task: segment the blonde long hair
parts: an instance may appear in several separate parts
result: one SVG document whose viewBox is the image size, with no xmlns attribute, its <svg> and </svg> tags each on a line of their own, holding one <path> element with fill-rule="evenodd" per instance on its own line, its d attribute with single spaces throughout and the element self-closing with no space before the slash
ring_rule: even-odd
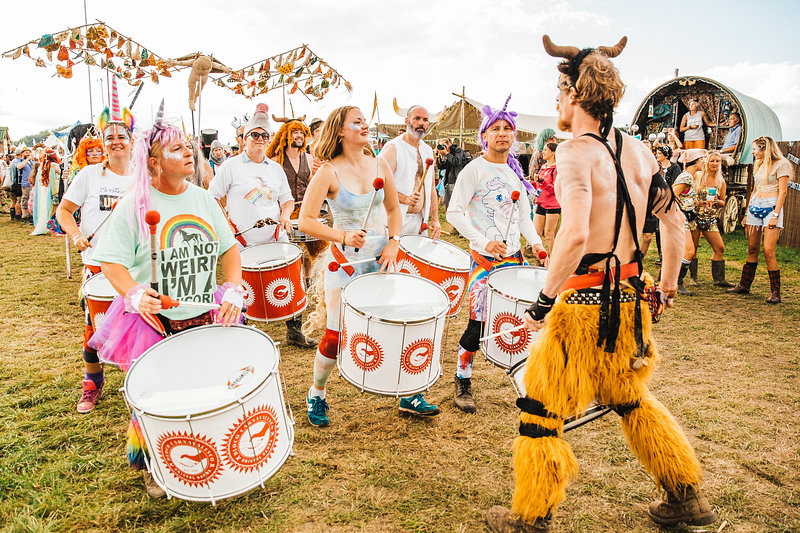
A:
<svg viewBox="0 0 800 533">
<path fill-rule="evenodd" d="M 709 162 L 712 157 L 716 157 L 720 160 L 720 164 L 715 173 L 713 178 L 714 182 L 713 186 L 719 190 L 724 184 L 724 180 L 721 168 L 721 154 L 717 151 L 709 151 L 705 158 L 702 170 L 700 172 L 696 183 L 694 183 L 695 191 L 707 190 L 708 177 L 711 173 L 709 170 Z"/>
<path fill-rule="evenodd" d="M 766 176 L 768 177 L 775 165 L 786 159 L 775 142 L 771 137 L 763 136 L 756 139 L 753 143 L 758 146 L 760 150 L 764 152 L 764 157 L 760 161 L 755 159 L 753 173 L 758 171 L 762 164 L 766 163 Z"/>
<path fill-rule="evenodd" d="M 302 332 L 307 336 L 312 336 L 313 333 L 319 330 L 324 332 L 326 328 L 327 314 L 325 295 L 324 279 L 327 266 L 325 259 L 328 255 L 320 255 L 312 264 L 309 275 L 311 280 L 309 288 L 307 292 L 307 297 L 311 311 L 302 326 Z"/>
<path fill-rule="evenodd" d="M 313 154 L 315 158 L 321 161 L 329 161 L 342 154 L 343 150 L 341 139 L 339 135 L 344 126 L 346 116 L 351 110 L 360 108 L 353 106 L 343 106 L 334 110 L 326 120 L 319 141 L 316 146 Z M 363 153 L 375 157 L 374 152 L 366 145 Z"/>
</svg>

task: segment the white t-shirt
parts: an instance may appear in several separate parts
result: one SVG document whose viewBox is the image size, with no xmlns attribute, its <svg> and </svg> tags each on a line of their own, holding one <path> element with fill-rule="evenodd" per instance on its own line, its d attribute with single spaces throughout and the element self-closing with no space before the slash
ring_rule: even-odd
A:
<svg viewBox="0 0 800 533">
<path fill-rule="evenodd" d="M 470 248 L 487 257 L 492 256 L 484 249 L 490 241 L 502 241 L 511 217 L 511 222 L 507 242 L 507 256 L 515 253 L 520 250 L 520 232 L 531 245 L 541 244 L 541 240 L 536 231 L 531 219 L 527 193 L 517 174 L 506 164 L 491 163 L 481 156 L 467 164 L 457 177 L 447 211 L 447 219 L 461 235 L 469 239 Z M 515 190 L 521 192 L 515 208 L 510 194 Z"/>
<path fill-rule="evenodd" d="M 239 232 L 253 227 L 257 221 L 268 217 L 278 222 L 280 215 L 280 205 L 293 200 L 286 175 L 281 165 L 265 157 L 263 163 L 255 163 L 244 153 L 227 159 L 218 169 L 208 188 L 212 196 L 217 199 L 227 196 L 227 205 L 228 215 Z M 275 226 L 266 226 L 249 231 L 243 235 L 249 245 L 274 242 Z M 285 232 L 281 231 L 281 240 L 285 240 Z"/>
<path fill-rule="evenodd" d="M 81 219 L 80 230 L 84 236 L 89 237 L 103 221 L 112 209 L 113 203 L 127 191 L 132 181 L 132 176 L 123 176 L 116 174 L 109 169 L 105 169 L 104 175 L 102 164 L 88 165 L 78 172 L 62 198 L 75 204 L 81 208 Z M 99 263 L 92 259 L 94 248 L 105 229 L 105 226 L 98 231 L 89 248 L 82 252 L 82 260 L 85 265 L 99 266 Z"/>
</svg>

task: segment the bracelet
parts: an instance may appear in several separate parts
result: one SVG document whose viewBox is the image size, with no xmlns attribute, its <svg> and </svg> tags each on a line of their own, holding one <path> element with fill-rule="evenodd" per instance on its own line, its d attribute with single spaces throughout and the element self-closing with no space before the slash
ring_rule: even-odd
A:
<svg viewBox="0 0 800 533">
<path fill-rule="evenodd" d="M 72 238 L 73 244 L 77 244 L 78 239 L 82 238 L 84 236 L 80 233 L 75 235 Z"/>
<path fill-rule="evenodd" d="M 345 244 L 347 232 L 345 231 L 342 232 L 341 245 L 344 246 Z"/>
<path fill-rule="evenodd" d="M 777 218 L 779 217 L 779 213 L 777 211 L 773 211 L 772 216 L 772 218 Z"/>
</svg>

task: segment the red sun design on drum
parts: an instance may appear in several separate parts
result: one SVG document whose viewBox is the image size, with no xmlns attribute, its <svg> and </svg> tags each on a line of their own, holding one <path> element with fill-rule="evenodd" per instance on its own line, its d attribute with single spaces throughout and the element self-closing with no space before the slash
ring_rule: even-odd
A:
<svg viewBox="0 0 800 533">
<path fill-rule="evenodd" d="M 216 449 L 216 445 L 210 437 L 182 432 L 169 432 L 158 437 L 157 448 L 162 460 L 171 474 L 180 481 L 187 485 L 197 487 L 214 482 L 221 475 L 222 469 L 221 459 Z"/>
<path fill-rule="evenodd" d="M 265 296 L 270 304 L 275 307 L 283 307 L 287 305 L 292 301 L 293 295 L 293 287 L 291 281 L 287 278 L 279 278 L 270 282 L 265 289 Z"/>
<path fill-rule="evenodd" d="M 255 302 L 255 292 L 250 284 L 246 281 L 242 279 L 242 285 L 244 289 L 244 293 L 243 298 L 244 304 L 249 307 Z"/>
<path fill-rule="evenodd" d="M 268 460 L 276 448 L 278 440 L 278 422 L 276 412 L 271 406 L 263 405 L 257 407 L 235 422 L 228 431 L 222 443 L 222 453 L 227 464 L 236 471 L 245 472 L 250 472 Z"/>
<path fill-rule="evenodd" d="M 401 366 L 406 373 L 413 375 L 419 374 L 429 367 L 432 360 L 434 346 L 431 339 L 419 339 L 406 347 L 401 356 Z"/>
<path fill-rule="evenodd" d="M 365 371 L 373 371 L 380 367 L 384 357 L 383 350 L 379 344 L 372 338 L 365 334 L 359 333 L 354 333 L 350 341 L 350 353 L 353 361 L 357 367 Z"/>
<path fill-rule="evenodd" d="M 404 258 L 396 261 L 396 268 L 397 272 L 412 274 L 420 277 L 420 273 L 416 265 L 409 259 Z"/>
<path fill-rule="evenodd" d="M 460 277 L 452 276 L 439 283 L 439 286 L 445 291 L 448 296 L 451 306 L 458 302 L 459 302 L 465 288 L 465 280 Z"/>
<path fill-rule="evenodd" d="M 527 346 L 530 340 L 530 332 L 526 329 L 521 329 L 494 338 L 495 342 L 502 351 L 511 355 L 516 355 L 522 352 Z M 499 312 L 492 321 L 491 334 L 497 333 L 505 329 L 510 329 L 522 325 L 522 319 L 507 312 Z"/>
</svg>

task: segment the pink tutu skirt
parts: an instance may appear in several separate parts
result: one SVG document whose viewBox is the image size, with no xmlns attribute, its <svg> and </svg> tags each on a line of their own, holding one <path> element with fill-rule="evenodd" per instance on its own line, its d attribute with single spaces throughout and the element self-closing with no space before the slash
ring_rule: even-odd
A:
<svg viewBox="0 0 800 533">
<path fill-rule="evenodd" d="M 144 320 L 140 314 L 125 312 L 124 296 L 116 296 L 105 315 L 105 319 L 89 340 L 88 346 L 97 351 L 100 362 L 116 365 L 122 370 L 127 371 L 135 359 L 164 338 L 161 333 L 157 331 Z M 213 298 L 217 304 L 221 303 L 224 290 L 219 284 Z M 212 309 L 211 314 L 212 320 L 216 323 L 218 311 Z M 239 323 L 245 322 L 243 313 Z"/>
</svg>

